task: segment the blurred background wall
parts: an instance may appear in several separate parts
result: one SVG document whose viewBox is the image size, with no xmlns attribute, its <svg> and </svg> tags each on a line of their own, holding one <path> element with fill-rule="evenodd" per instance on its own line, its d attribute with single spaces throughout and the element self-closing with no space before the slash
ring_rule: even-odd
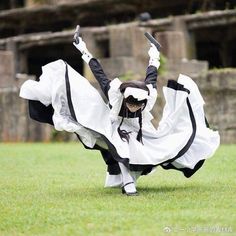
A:
<svg viewBox="0 0 236 236">
<path fill-rule="evenodd" d="M 57 0 L 11 0 L 0 2 L 0 137 L 0 141 L 47 141 L 55 139 L 65 140 L 74 139 L 72 135 L 66 134 L 60 135 L 49 126 L 40 124 L 29 119 L 27 102 L 18 97 L 20 85 L 27 79 L 37 79 L 41 73 L 41 66 L 49 62 L 60 58 L 66 61 L 89 80 L 97 87 L 91 72 L 81 59 L 78 51 L 73 48 L 72 41 L 74 30 L 78 23 L 81 27 L 81 33 L 89 49 L 95 57 L 99 59 L 105 71 L 110 78 L 119 76 L 124 79 L 143 79 L 148 62 L 148 57 L 147 53 L 149 45 L 144 36 L 144 32 L 148 31 L 161 42 L 162 48 L 162 68 L 158 83 L 160 96 L 154 110 L 155 126 L 161 118 L 161 111 L 164 104 L 161 89 L 168 79 L 176 79 L 179 73 L 187 74 L 197 82 L 206 102 L 206 114 L 211 125 L 220 131 L 222 142 L 227 143 L 236 143 L 236 137 L 236 14 L 236 1 L 212 0 L 180 0 L 176 1 L 154 0 Z"/>
</svg>

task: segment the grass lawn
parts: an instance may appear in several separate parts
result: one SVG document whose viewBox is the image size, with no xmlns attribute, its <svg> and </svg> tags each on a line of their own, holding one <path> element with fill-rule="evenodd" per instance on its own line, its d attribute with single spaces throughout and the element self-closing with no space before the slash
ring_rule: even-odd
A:
<svg viewBox="0 0 236 236">
<path fill-rule="evenodd" d="M 160 168 L 153 174 L 141 178 L 138 183 L 139 197 L 129 197 L 122 195 L 120 188 L 104 189 L 105 166 L 98 152 L 85 150 L 79 143 L 58 143 L 46 144 L 38 143 L 34 144 L 0 144 L 0 235 L 12 236 L 17 235 L 98 235 L 136 235 L 154 236 L 165 235 L 236 235 L 236 145 L 221 146 L 213 158 L 209 159 L 201 169 L 191 178 L 187 179 L 179 172 L 172 170 L 165 171 Z"/>
</svg>

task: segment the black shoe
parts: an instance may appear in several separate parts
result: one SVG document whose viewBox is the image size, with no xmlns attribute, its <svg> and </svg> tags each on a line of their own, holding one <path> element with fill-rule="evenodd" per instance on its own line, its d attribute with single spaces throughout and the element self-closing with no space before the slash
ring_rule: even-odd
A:
<svg viewBox="0 0 236 236">
<path fill-rule="evenodd" d="M 126 183 L 126 184 L 122 186 L 122 194 L 126 194 L 128 196 L 138 196 L 138 192 L 137 191 L 133 192 L 126 192 L 124 187 L 130 184 L 134 184 L 134 182 L 130 182 Z"/>
</svg>

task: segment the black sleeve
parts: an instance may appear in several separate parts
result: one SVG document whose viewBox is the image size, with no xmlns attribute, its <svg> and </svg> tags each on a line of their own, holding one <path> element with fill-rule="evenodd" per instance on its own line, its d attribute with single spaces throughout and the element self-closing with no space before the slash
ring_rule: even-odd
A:
<svg viewBox="0 0 236 236">
<path fill-rule="evenodd" d="M 110 87 L 110 82 L 112 81 L 108 79 L 101 66 L 97 59 L 93 58 L 89 61 L 89 64 L 90 68 L 93 73 L 93 74 L 98 82 L 103 92 L 108 99 L 108 91 Z"/>
<path fill-rule="evenodd" d="M 52 117 L 54 113 L 54 109 L 53 109 L 52 105 L 46 106 L 40 102 L 39 101 L 29 100 L 29 112 L 30 118 L 34 119 L 35 120 L 43 123 L 47 123 L 53 125 L 54 125 L 53 122 Z"/>
<path fill-rule="evenodd" d="M 152 84 L 153 86 L 153 88 L 157 88 L 156 82 L 157 82 L 158 73 L 157 72 L 157 68 L 155 66 L 149 65 L 151 66 L 148 66 L 146 73 L 145 83 L 148 84 Z"/>
</svg>

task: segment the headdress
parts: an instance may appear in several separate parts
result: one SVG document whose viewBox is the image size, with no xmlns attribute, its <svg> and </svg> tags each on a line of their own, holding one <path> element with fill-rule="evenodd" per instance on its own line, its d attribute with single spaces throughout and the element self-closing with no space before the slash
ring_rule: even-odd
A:
<svg viewBox="0 0 236 236">
<path fill-rule="evenodd" d="M 125 82 L 120 85 L 120 90 L 124 97 L 123 104 L 125 108 L 122 115 L 122 119 L 120 124 L 117 130 L 122 140 L 127 140 L 125 141 L 129 142 L 129 136 L 130 132 L 128 132 L 125 130 L 121 130 L 121 126 L 123 122 L 125 116 L 125 112 L 128 108 L 126 107 L 126 103 L 128 103 L 140 105 L 144 104 L 144 106 L 142 107 L 136 112 L 139 119 L 139 126 L 140 126 L 137 137 L 137 140 L 142 143 L 142 110 L 144 110 L 147 103 L 147 101 L 149 94 L 149 90 L 145 83 L 146 82 L 138 81 L 132 81 L 128 82 Z M 136 117 L 136 113 L 135 116 L 133 117 Z"/>
</svg>

